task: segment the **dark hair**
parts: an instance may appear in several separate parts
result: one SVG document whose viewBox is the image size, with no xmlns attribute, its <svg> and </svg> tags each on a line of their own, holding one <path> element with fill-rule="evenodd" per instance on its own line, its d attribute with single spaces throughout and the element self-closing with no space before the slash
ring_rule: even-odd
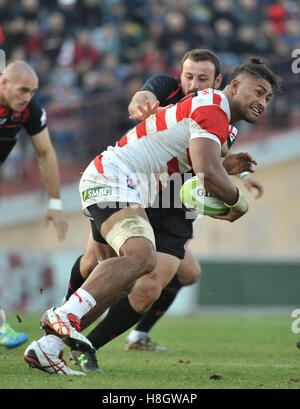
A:
<svg viewBox="0 0 300 409">
<path fill-rule="evenodd" d="M 273 90 L 277 92 L 281 92 L 281 86 L 282 78 L 275 75 L 271 69 L 267 66 L 267 62 L 259 58 L 250 58 L 250 61 L 245 64 L 236 67 L 232 73 L 228 76 L 227 83 L 228 84 L 239 75 L 245 73 L 253 76 L 257 78 L 262 78 L 269 82 Z"/>
<path fill-rule="evenodd" d="M 193 49 L 186 53 L 183 57 L 181 61 L 181 66 L 182 68 L 184 62 L 188 59 L 190 59 L 196 62 L 201 61 L 209 61 L 214 65 L 215 69 L 215 78 L 220 74 L 221 70 L 221 64 L 220 60 L 217 56 L 216 54 L 209 50 L 205 49 Z"/>
</svg>

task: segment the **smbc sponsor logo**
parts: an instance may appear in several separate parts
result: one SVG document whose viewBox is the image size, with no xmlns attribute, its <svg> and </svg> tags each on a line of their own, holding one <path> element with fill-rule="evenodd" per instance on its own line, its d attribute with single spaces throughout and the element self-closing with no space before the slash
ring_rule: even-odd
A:
<svg viewBox="0 0 300 409">
<path fill-rule="evenodd" d="M 83 201 L 84 201 L 97 197 L 106 196 L 110 196 L 112 193 L 112 188 L 110 187 L 95 187 L 97 188 L 92 188 L 88 189 L 83 192 L 82 193 Z"/>
</svg>

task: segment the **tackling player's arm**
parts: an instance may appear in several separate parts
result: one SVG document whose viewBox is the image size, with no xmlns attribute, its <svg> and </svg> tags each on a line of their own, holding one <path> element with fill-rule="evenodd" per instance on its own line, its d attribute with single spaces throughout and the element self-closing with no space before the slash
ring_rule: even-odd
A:
<svg viewBox="0 0 300 409">
<path fill-rule="evenodd" d="M 245 170 L 247 171 L 240 172 L 240 174 L 235 175 L 244 181 L 243 182 L 243 183 L 246 189 L 251 193 L 252 189 L 256 189 L 257 192 L 255 196 L 256 199 L 261 197 L 264 193 L 264 188 L 262 184 L 256 179 L 250 175 L 249 171 L 250 170 Z M 228 157 L 229 153 L 229 149 L 227 144 L 223 144 L 221 152 L 222 159 Z M 250 171 L 252 174 L 253 172 Z"/>
<path fill-rule="evenodd" d="M 243 177 L 243 173 L 241 177 L 243 181 L 243 184 L 250 193 L 252 191 L 252 189 L 256 189 L 257 192 L 255 196 L 253 197 L 256 199 L 260 198 L 264 193 L 264 188 L 262 184 L 256 179 L 252 177 L 249 175 Z"/>
<path fill-rule="evenodd" d="M 154 75 L 148 79 L 140 90 L 135 93 L 128 107 L 129 114 L 130 114 L 129 118 L 133 120 L 142 121 L 151 115 L 163 109 L 166 109 L 174 104 L 167 104 L 167 99 L 172 93 L 176 93 L 180 91 L 180 87 L 176 79 L 167 75 Z M 179 92 L 177 96 L 181 95 Z"/>
<path fill-rule="evenodd" d="M 58 237 L 61 240 L 65 238 L 66 231 L 68 226 L 63 213 L 60 200 L 60 192 L 59 169 L 56 154 L 49 136 L 48 128 L 46 127 L 40 132 L 30 136 L 32 144 L 36 153 L 42 181 L 47 191 L 49 198 L 49 208 L 45 216 L 46 224 L 50 221 L 54 222 Z"/>
<path fill-rule="evenodd" d="M 225 159 L 223 160 L 222 165 L 226 171 L 228 175 L 234 175 L 238 176 L 245 173 L 250 174 L 250 173 L 254 173 L 254 169 L 253 164 L 257 166 L 257 162 L 255 160 L 249 153 L 245 152 L 239 152 L 241 153 L 227 155 Z"/>
<path fill-rule="evenodd" d="M 154 94 L 149 91 L 144 90 L 136 92 L 133 97 L 128 107 L 129 114 L 130 114 L 129 118 L 133 120 L 142 121 L 152 114 L 156 112 L 159 106 L 159 102 Z"/>
</svg>

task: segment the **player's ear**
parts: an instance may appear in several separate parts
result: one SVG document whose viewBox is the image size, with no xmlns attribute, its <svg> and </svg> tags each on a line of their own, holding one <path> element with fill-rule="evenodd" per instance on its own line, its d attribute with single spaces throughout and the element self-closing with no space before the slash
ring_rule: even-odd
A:
<svg viewBox="0 0 300 409">
<path fill-rule="evenodd" d="M 216 78 L 214 83 L 214 87 L 215 89 L 219 89 L 221 85 L 223 78 L 222 74 L 219 74 Z"/>
<path fill-rule="evenodd" d="M 1 86 L 5 86 L 6 85 L 8 80 L 7 79 L 5 76 L 6 75 L 0 74 L 0 82 Z"/>
<path fill-rule="evenodd" d="M 240 81 L 236 79 L 233 79 L 230 84 L 230 88 L 232 95 L 236 95 L 237 93 L 238 88 L 240 84 Z"/>
</svg>

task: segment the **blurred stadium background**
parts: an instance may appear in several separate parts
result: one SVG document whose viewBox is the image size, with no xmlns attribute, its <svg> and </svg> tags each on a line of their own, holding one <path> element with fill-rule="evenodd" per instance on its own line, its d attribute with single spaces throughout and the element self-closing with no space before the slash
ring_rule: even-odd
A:
<svg viewBox="0 0 300 409">
<path fill-rule="evenodd" d="M 116 141 L 132 124 L 128 119 L 127 106 L 131 97 L 149 76 L 159 73 L 179 75 L 181 57 L 191 48 L 209 48 L 215 51 L 222 61 L 224 80 L 233 67 L 254 55 L 268 59 L 273 70 L 284 79 L 283 86 L 284 92 L 273 99 L 264 118 L 255 126 L 241 125 L 234 151 L 249 151 L 258 161 L 256 177 L 265 186 L 265 195 L 257 201 L 249 193 L 250 210 L 246 216 L 232 224 L 203 217 L 195 224 L 195 237 L 189 245 L 201 262 L 203 274 L 198 283 L 180 294 L 170 313 L 185 313 L 212 307 L 245 307 L 250 308 L 300 306 L 300 220 L 299 213 L 300 191 L 300 75 L 296 57 L 300 55 L 300 0 L 280 0 L 76 0 L 0 0 L 0 48 L 4 50 L 8 61 L 24 59 L 34 67 L 40 79 L 39 100 L 47 110 L 49 128 L 59 159 L 64 207 L 69 223 L 68 237 L 63 243 L 59 242 L 52 226 L 45 228 L 42 222 L 48 203 L 39 176 L 33 150 L 26 135 L 21 134 L 17 146 L 0 171 L 0 305 L 8 311 L 39 312 L 59 302 L 64 294 L 73 261 L 83 252 L 89 229 L 88 220 L 81 214 L 78 186 L 80 174 L 95 154 Z"/>
</svg>

